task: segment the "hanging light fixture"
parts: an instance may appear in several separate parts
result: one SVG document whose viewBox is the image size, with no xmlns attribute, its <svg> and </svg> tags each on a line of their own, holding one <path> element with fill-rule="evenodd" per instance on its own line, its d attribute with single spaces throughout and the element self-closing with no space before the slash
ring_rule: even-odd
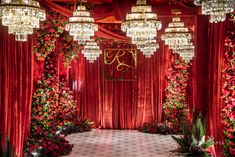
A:
<svg viewBox="0 0 235 157">
<path fill-rule="evenodd" d="M 192 60 L 194 56 L 194 46 L 192 40 L 192 33 L 189 32 L 188 28 L 184 27 L 184 24 L 178 16 L 178 15 L 182 13 L 178 10 L 172 10 L 172 13 L 175 14 L 175 17 L 173 17 L 172 22 L 171 21 L 168 25 L 168 28 L 165 29 L 165 32 L 161 37 L 169 47 L 171 50 L 172 48 L 173 53 L 178 53 L 185 61 L 186 62 L 190 62 L 190 60 Z"/>
<path fill-rule="evenodd" d="M 82 53 L 86 59 L 87 59 L 89 63 L 94 63 L 94 61 L 98 58 L 101 53 L 102 55 L 102 50 L 101 52 L 100 48 L 94 40 L 95 39 L 90 39 L 90 41 L 86 42 L 86 46 L 85 44 L 83 51 L 82 49 Z"/>
<path fill-rule="evenodd" d="M 194 48 L 193 43 L 189 42 L 191 43 L 189 43 L 186 45 L 181 45 L 180 47 L 176 45 L 174 46 L 170 46 L 174 53 L 178 53 L 181 58 L 182 56 L 182 59 L 184 59 L 186 63 L 190 62 L 194 57 Z"/>
<path fill-rule="evenodd" d="M 137 0 L 136 5 L 131 7 L 131 13 L 128 13 L 126 16 L 126 20 L 122 23 L 121 28 L 122 31 L 126 32 L 126 35 L 131 38 L 132 43 L 138 45 L 136 46 L 144 44 L 143 43 L 142 41 L 149 41 L 156 40 L 157 33 L 158 32 L 156 31 L 161 29 L 161 22 L 157 20 L 157 14 L 153 13 L 152 11 L 152 7 L 148 5 L 147 6 L 146 0 Z M 158 46 L 156 45 L 155 45 L 156 47 Z M 154 52 L 149 52 L 152 53 Z"/>
<path fill-rule="evenodd" d="M 82 0 L 80 6 L 77 6 L 76 10 L 73 12 L 73 16 L 69 18 L 69 23 L 65 26 L 66 31 L 69 31 L 69 34 L 73 37 L 76 42 L 77 40 L 79 44 L 84 44 L 91 39 L 90 38 L 90 37 L 95 35 L 95 31 L 98 31 L 98 25 L 94 23 L 94 19 L 90 17 L 90 12 L 87 11 L 85 6 L 83 5 L 82 4 Z"/>
<path fill-rule="evenodd" d="M 234 11 L 234 5 L 235 1 L 233 0 L 205 0 L 202 4 L 202 14 L 206 15 L 210 15 L 210 23 L 215 23 L 225 21 L 227 12 L 228 13 L 230 13 Z"/>
<path fill-rule="evenodd" d="M 33 29 L 35 28 L 39 28 L 40 26 L 40 21 L 44 21 L 46 18 L 45 11 L 41 9 L 39 4 L 37 1 L 33 0 L 1 0 L 0 7 L 0 18 L 2 18 L 2 25 L 8 27 L 8 33 L 10 34 L 14 34 L 15 36 L 15 40 L 18 41 L 27 41 L 27 35 L 33 34 Z"/>
<path fill-rule="evenodd" d="M 159 50 L 159 44 L 155 41 L 157 40 L 148 40 L 150 41 L 146 40 L 148 41 L 141 40 L 143 41 L 139 41 L 139 43 L 137 45 L 137 49 L 138 49 L 143 52 L 143 53 L 146 57 L 147 58 L 151 58 L 151 57 L 154 53 L 155 52 L 156 52 L 158 48 Z"/>
<path fill-rule="evenodd" d="M 171 21 L 168 25 L 168 28 L 165 29 L 165 33 L 163 35 L 162 33 L 161 39 L 164 40 L 166 45 L 169 45 L 169 47 L 173 46 L 177 46 L 179 47 L 185 45 L 187 45 L 192 39 L 192 35 L 189 31 L 188 28 L 184 27 L 184 23 L 182 22 L 181 21 L 180 17 L 177 16 L 182 13 L 178 10 L 172 10 L 172 13 L 175 14 L 175 17 L 173 17 L 172 22 Z"/>
</svg>

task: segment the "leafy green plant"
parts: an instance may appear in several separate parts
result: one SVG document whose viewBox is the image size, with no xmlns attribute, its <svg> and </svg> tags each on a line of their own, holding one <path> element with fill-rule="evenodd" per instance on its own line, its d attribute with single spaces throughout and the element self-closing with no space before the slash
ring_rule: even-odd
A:
<svg viewBox="0 0 235 157">
<path fill-rule="evenodd" d="M 206 157 L 210 155 L 211 154 L 207 152 L 208 148 L 209 148 L 214 145 L 214 141 L 212 138 L 208 138 L 206 141 L 206 119 L 201 117 L 203 116 L 200 113 L 197 117 L 195 113 L 193 118 L 192 125 L 192 126 L 186 123 L 182 126 L 183 130 L 183 134 L 178 137 L 174 136 L 171 137 L 178 143 L 179 147 L 180 146 L 174 153 L 180 154 L 184 156 Z"/>
<path fill-rule="evenodd" d="M 0 157 L 14 157 L 15 156 L 14 153 L 14 146 L 11 147 L 10 144 L 8 137 L 6 135 L 5 143 L 4 147 L 5 146 L 3 149 L 0 145 Z M 0 142 L 2 140 L 2 136 L 0 133 Z"/>
</svg>

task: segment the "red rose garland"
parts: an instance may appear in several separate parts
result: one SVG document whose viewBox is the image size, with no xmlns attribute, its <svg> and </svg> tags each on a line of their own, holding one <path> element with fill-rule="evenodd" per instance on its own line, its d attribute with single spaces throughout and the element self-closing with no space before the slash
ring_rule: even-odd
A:
<svg viewBox="0 0 235 157">
<path fill-rule="evenodd" d="M 74 117 L 74 115 L 70 115 L 70 113 L 75 113 L 76 111 L 65 112 L 65 108 L 58 103 L 59 87 L 59 81 L 57 68 L 58 62 L 58 58 L 55 53 L 51 53 L 47 55 L 45 62 L 45 69 L 43 77 L 41 81 L 39 81 L 39 87 L 36 91 L 33 96 L 31 123 L 30 137 L 25 144 L 25 152 L 29 152 L 36 151 L 38 152 L 43 151 L 43 153 L 49 156 L 58 156 L 65 155 L 69 154 L 72 150 L 73 145 L 69 144 L 69 143 L 63 136 L 55 134 L 61 125 L 63 126 L 67 121 L 66 117 Z M 65 119 L 65 120 L 60 116 L 61 112 Z M 68 112 L 69 116 L 66 116 Z M 64 122 L 64 124 L 61 123 Z M 73 119 L 75 118 L 70 118 Z"/>
<path fill-rule="evenodd" d="M 224 83 L 223 88 L 223 97 L 225 101 L 226 105 L 224 109 L 223 110 L 224 123 L 225 127 L 224 129 L 225 141 L 224 150 L 225 148 L 225 156 L 235 156 L 235 32 L 233 31 L 232 33 L 231 31 L 225 41 L 225 62 L 223 74 Z"/>
<path fill-rule="evenodd" d="M 63 52 L 61 53 L 63 56 L 65 65 L 67 66 L 71 64 L 72 61 L 78 57 L 78 52 L 80 51 L 80 47 L 77 42 L 76 42 L 72 39 L 74 38 L 70 36 L 68 32 L 64 32 L 61 36 L 61 40 L 63 44 L 63 46 L 61 50 Z"/>
<path fill-rule="evenodd" d="M 185 63 L 183 59 L 179 59 L 174 62 L 172 66 L 169 70 L 168 81 L 168 86 L 166 89 L 166 99 L 163 107 L 164 113 L 165 115 L 164 120 L 170 124 L 172 128 L 175 132 L 181 131 L 181 124 L 187 120 L 187 105 L 186 100 L 189 75 L 188 71 L 189 65 Z"/>
<path fill-rule="evenodd" d="M 58 13 L 54 12 L 50 13 L 52 14 L 47 14 L 47 20 L 43 23 L 41 25 L 40 29 L 37 30 L 35 34 L 35 40 L 34 51 L 38 59 L 45 59 L 45 57 L 53 51 L 55 50 L 55 42 L 59 36 L 61 40 L 61 41 L 63 45 L 60 51 L 61 51 L 61 55 L 64 57 L 64 61 L 65 65 L 69 65 L 78 55 L 79 50 L 79 46 L 68 33 L 69 32 L 65 32 L 65 26 L 68 22 L 67 19 Z"/>
<path fill-rule="evenodd" d="M 165 102 L 163 106 L 164 116 L 164 121 L 162 122 L 155 121 L 149 122 L 145 122 L 141 128 L 140 127 L 139 131 L 147 133 L 157 133 L 161 134 L 178 133 L 182 131 L 182 127 L 181 127 L 183 122 L 187 121 L 187 105 L 186 100 L 188 83 L 189 79 L 189 71 L 188 73 L 189 64 L 186 64 L 184 60 L 180 59 L 177 59 L 170 68 L 169 70 L 168 81 L 168 86 L 166 90 L 166 98 Z"/>
<path fill-rule="evenodd" d="M 37 30 L 35 34 L 35 40 L 34 51 L 39 59 L 43 59 L 55 49 L 55 42 L 58 37 L 63 33 L 65 28 L 66 20 L 63 16 L 61 16 L 57 13 L 55 12 L 50 13 L 52 14 L 47 14 L 47 20 L 42 23 L 40 27 L 41 28 Z"/>
</svg>

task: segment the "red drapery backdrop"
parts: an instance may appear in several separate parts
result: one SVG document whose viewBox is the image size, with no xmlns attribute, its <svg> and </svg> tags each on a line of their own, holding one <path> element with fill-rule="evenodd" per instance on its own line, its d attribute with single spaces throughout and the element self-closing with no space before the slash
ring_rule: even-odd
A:
<svg viewBox="0 0 235 157">
<path fill-rule="evenodd" d="M 162 49 L 150 59 L 146 59 L 142 54 L 138 53 L 137 68 L 137 81 L 112 81 L 104 79 L 104 65 L 103 54 L 99 60 L 94 63 L 90 64 L 81 55 L 79 61 L 73 63 L 70 70 L 70 83 L 74 90 L 78 99 L 80 112 L 81 116 L 89 118 L 95 121 L 96 126 L 101 128 L 130 129 L 138 128 L 144 122 L 154 120 L 161 120 L 162 116 L 162 106 L 164 91 L 167 82 L 166 77 L 167 76 L 169 60 L 171 55 L 167 47 L 162 45 Z"/>
<path fill-rule="evenodd" d="M 70 82 L 73 86 L 75 92 L 76 98 L 80 102 L 79 106 L 81 115 L 93 119 L 98 127 L 107 128 L 135 128 L 140 126 L 142 122 L 154 119 L 161 120 L 162 105 L 164 98 L 164 90 L 166 86 L 166 79 L 170 55 L 167 48 L 160 44 L 161 49 L 154 55 L 152 59 L 146 59 L 140 53 L 138 56 L 138 79 L 134 82 L 111 82 L 105 81 L 102 74 L 103 72 L 103 56 L 100 56 L 99 62 L 94 64 L 88 64 L 82 56 L 78 61 L 73 63 L 70 73 Z M 12 144 L 16 145 L 16 153 L 21 155 L 24 136 L 28 132 L 30 116 L 32 89 L 32 74 L 33 66 L 32 45 L 33 41 L 29 38 L 29 43 L 16 43 L 12 36 L 8 36 L 5 28 L 0 27 L 0 58 L 1 62 L 0 67 L 1 71 L 0 76 L 0 130 L 3 134 L 3 138 L 7 133 L 10 138 Z M 222 140 L 222 128 L 220 116 L 223 103 L 220 98 L 221 74 L 221 67 L 223 56 L 223 46 L 225 33 L 227 24 L 211 24 L 208 35 L 208 21 L 205 16 L 194 16 L 198 20 L 195 23 L 195 42 L 196 46 L 195 57 L 192 69 L 190 88 L 190 104 L 191 110 L 195 109 L 207 113 L 209 124 L 209 133 L 215 137 L 217 142 Z M 101 19 L 105 17 L 115 15 L 117 19 L 122 20 L 124 11 L 131 7 L 125 3 L 125 7 L 119 6 L 112 9 L 112 4 L 106 4 L 97 8 L 95 12 L 96 19 Z M 100 26 L 97 36 L 121 40 L 126 40 L 125 37 L 114 33 Z M 47 6 L 55 10 L 68 17 L 72 15 L 72 11 L 60 7 L 55 3 L 47 1 L 41 1 Z M 170 13 L 170 8 L 157 6 L 153 9 L 164 18 L 165 23 L 163 26 L 168 22 L 163 15 Z M 197 9 L 184 9 L 183 13 L 187 13 L 193 15 L 197 14 Z M 123 1 L 113 1 L 119 5 L 123 4 Z M 181 8 L 177 6 L 173 8 Z M 208 44 L 208 38 L 210 39 Z"/>
<path fill-rule="evenodd" d="M 224 59 L 225 49 L 224 45 L 225 39 L 228 34 L 228 30 L 233 30 L 235 29 L 235 25 L 232 21 L 227 21 L 223 23 L 214 24 L 210 24 L 209 31 L 209 49 L 208 70 L 208 74 L 209 76 L 207 81 L 208 85 L 207 87 L 208 89 L 208 100 L 207 111 L 209 127 L 208 126 L 209 132 L 209 134 L 215 138 L 216 144 L 217 155 L 222 157 L 223 145 L 223 127 L 222 120 L 223 120 L 221 115 L 223 107 L 225 106 L 224 101 L 222 97 L 222 87 L 223 85 L 222 74 L 224 63 Z"/>
<path fill-rule="evenodd" d="M 22 154 L 24 137 L 29 133 L 29 129 L 31 110 L 32 89 L 33 85 L 33 53 L 32 48 L 33 42 L 31 38 L 28 38 L 28 42 L 24 43 L 15 41 L 14 36 L 10 35 L 9 37 L 6 27 L 1 26 L 0 29 L 0 85 L 0 134 L 1 132 L 3 137 L 2 142 L 2 147 L 6 136 L 8 136 L 11 144 L 15 145 L 15 151 L 16 155 L 21 156 Z"/>
</svg>

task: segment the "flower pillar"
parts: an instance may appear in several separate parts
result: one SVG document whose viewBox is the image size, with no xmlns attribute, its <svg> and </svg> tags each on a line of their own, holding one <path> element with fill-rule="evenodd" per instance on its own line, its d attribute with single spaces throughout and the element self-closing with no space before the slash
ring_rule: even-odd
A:
<svg viewBox="0 0 235 157">
<path fill-rule="evenodd" d="M 165 116 L 164 115 L 164 120 L 167 121 L 175 132 L 181 131 L 181 124 L 187 120 L 187 105 L 186 101 L 187 97 L 187 90 L 189 78 L 189 71 L 188 73 L 189 64 L 185 63 L 184 60 L 180 59 L 176 59 L 173 63 L 169 70 L 168 81 L 168 86 L 166 89 L 166 99 L 163 108 Z"/>
<path fill-rule="evenodd" d="M 225 156 L 235 156 L 235 32 L 233 31 L 232 33 L 231 31 L 225 41 L 225 62 L 223 74 L 224 83 L 223 88 L 223 97 L 225 101 L 225 107 L 223 111 L 224 123 L 225 126 L 224 130 L 225 142 L 224 146 L 225 152 Z"/>
</svg>

